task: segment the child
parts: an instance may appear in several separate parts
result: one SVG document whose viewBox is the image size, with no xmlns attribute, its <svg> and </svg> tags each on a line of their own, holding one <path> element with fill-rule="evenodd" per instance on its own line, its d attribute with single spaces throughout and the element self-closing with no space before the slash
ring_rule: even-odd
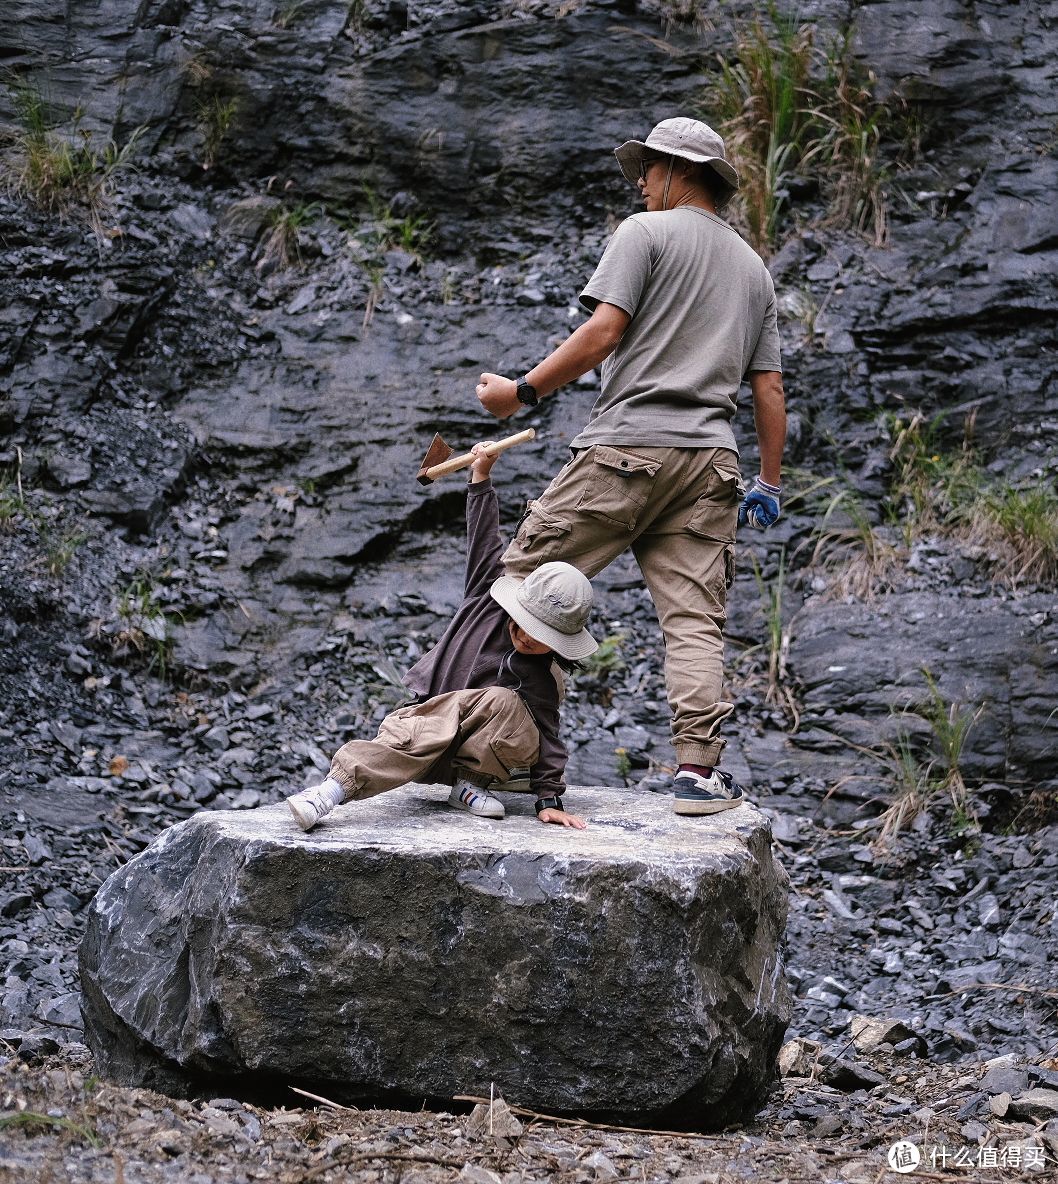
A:
<svg viewBox="0 0 1058 1184">
<path fill-rule="evenodd" d="M 504 575 L 497 500 L 489 475 L 495 461 L 477 444 L 467 497 L 468 544 L 464 598 L 440 641 L 409 672 L 404 681 L 417 693 L 417 701 L 386 716 L 374 741 L 350 741 L 335 754 L 327 780 L 286 799 L 298 825 L 306 832 L 341 802 L 363 799 L 416 780 L 451 783 L 449 804 L 483 818 L 502 819 L 505 807 L 488 789 L 494 783 L 507 781 L 511 770 L 529 765 L 537 815 L 542 822 L 583 829 L 585 821 L 565 811 L 562 796 L 567 755 L 558 735 L 561 678 L 552 667 L 556 659 L 573 662 L 591 655 L 598 646 L 584 626 L 594 601 L 589 580 L 573 566 L 560 562 L 545 563 L 522 581 Z"/>
</svg>

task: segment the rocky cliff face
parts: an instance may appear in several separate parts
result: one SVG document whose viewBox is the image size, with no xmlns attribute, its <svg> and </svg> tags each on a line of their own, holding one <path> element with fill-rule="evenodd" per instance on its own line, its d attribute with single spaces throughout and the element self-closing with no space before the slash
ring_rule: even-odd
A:
<svg viewBox="0 0 1058 1184">
<path fill-rule="evenodd" d="M 54 219 L 11 194 L 0 197 L 0 456 L 5 504 L 0 570 L 0 797 L 6 810 L 64 802 L 68 827 L 124 794 L 152 810 L 190 811 L 204 804 L 254 806 L 312 775 L 349 733 L 366 730 L 399 699 L 399 673 L 433 640 L 459 593 L 460 480 L 420 489 L 413 473 L 435 429 L 458 445 L 495 432 L 471 393 L 480 369 L 519 372 L 576 324 L 575 299 L 616 221 L 636 207 L 612 162 L 612 146 L 674 112 L 695 109 L 748 4 L 614 3 L 390 4 L 150 2 L 71 5 L 61 21 L 45 5 L 19 0 L 0 32 L 0 53 L 67 126 L 76 106 L 96 145 L 142 127 L 133 171 L 117 175 L 98 239 L 74 218 Z M 905 543 L 880 510 L 894 479 L 888 416 L 938 415 L 937 446 L 956 450 L 969 421 L 991 475 L 1054 490 L 1058 425 L 1054 354 L 1057 5 L 951 0 L 820 1 L 796 6 L 821 38 L 844 33 L 882 95 L 902 96 L 919 153 L 891 153 L 889 245 L 825 226 L 813 186 L 794 187 L 786 240 L 770 262 L 781 298 L 794 489 L 837 481 L 855 493 L 881 538 L 901 554 L 870 601 L 837 593 L 810 563 L 824 509 L 806 495 L 765 538 L 744 540 L 729 620 L 736 719 L 730 765 L 781 808 L 843 822 L 872 816 L 893 791 L 893 770 L 877 757 L 901 732 L 927 740 L 925 667 L 946 703 L 983 711 L 966 738 L 963 763 L 982 810 L 1008 821 L 1032 793 L 1054 793 L 1054 611 L 1048 590 L 996 588 L 985 552 L 937 535 Z M 599 582 L 604 628 L 624 635 L 612 663 L 575 687 L 568 716 L 572 781 L 629 783 L 669 755 L 657 628 L 633 566 L 617 563 Z M 508 524 L 556 468 L 596 393 L 591 377 L 525 418 L 540 435 L 498 469 Z M 769 605 L 784 627 L 779 649 L 793 708 L 767 696 L 760 653 Z M 298 254 L 283 267 L 274 233 L 285 217 L 300 221 Z M 739 423 L 746 470 L 755 464 L 748 412 Z M 17 122 L 12 94 L 2 94 L 0 120 Z"/>
</svg>

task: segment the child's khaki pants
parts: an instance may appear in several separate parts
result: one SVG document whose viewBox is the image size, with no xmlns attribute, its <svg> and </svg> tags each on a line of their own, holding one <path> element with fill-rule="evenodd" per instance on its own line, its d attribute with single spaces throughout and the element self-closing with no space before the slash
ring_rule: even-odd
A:
<svg viewBox="0 0 1058 1184">
<path fill-rule="evenodd" d="M 330 774 L 346 791 L 345 801 L 361 800 L 413 781 L 451 781 L 460 776 L 486 789 L 493 781 L 507 781 L 511 769 L 534 765 L 539 755 L 539 731 L 521 697 L 509 688 L 492 687 L 451 692 L 397 710 L 384 719 L 374 741 L 351 741 L 338 750 L 333 759 Z"/>
</svg>

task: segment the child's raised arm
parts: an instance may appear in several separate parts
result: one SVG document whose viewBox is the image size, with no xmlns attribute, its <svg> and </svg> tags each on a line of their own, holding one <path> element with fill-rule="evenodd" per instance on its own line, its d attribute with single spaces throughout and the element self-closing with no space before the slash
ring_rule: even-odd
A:
<svg viewBox="0 0 1058 1184">
<path fill-rule="evenodd" d="M 470 450 L 476 459 L 472 464 L 470 469 L 471 473 L 470 483 L 477 483 L 487 478 L 499 454 L 490 455 L 485 452 L 485 442 L 478 442 Z"/>
</svg>

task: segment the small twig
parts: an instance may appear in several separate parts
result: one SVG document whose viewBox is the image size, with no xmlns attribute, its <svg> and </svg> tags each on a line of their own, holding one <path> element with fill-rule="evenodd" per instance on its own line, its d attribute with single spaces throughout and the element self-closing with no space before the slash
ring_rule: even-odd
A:
<svg viewBox="0 0 1058 1184">
<path fill-rule="evenodd" d="M 31 865 L 27 864 L 22 865 L 8 865 L 0 866 L 0 873 L 7 873 L 25 871 L 31 870 Z"/>
<path fill-rule="evenodd" d="M 329 1108 L 342 1111 L 359 1112 L 358 1108 L 343 1105 L 332 1101 L 324 1097 L 297 1087 L 290 1086 L 291 1091 L 302 1096 L 317 1102 Z"/>
<path fill-rule="evenodd" d="M 581 1118 L 566 1118 L 547 1114 L 507 1103 L 509 1110 L 517 1115 L 555 1124 L 571 1126 L 584 1129 L 686 1138 L 702 1140 L 713 1140 L 716 1136 L 692 1132 L 633 1127 L 602 1123 L 593 1123 Z M 453 1100 L 489 1105 L 489 1099 L 471 1095 L 456 1095 Z"/>
<path fill-rule="evenodd" d="M 988 982 L 970 984 L 939 995 L 932 996 L 933 999 L 941 999 L 954 997 L 973 990 L 1004 990 L 1037 995 L 1048 997 L 1058 998 L 1058 989 L 1052 989 L 1036 987 L 1026 984 L 1010 984 Z"/>
<path fill-rule="evenodd" d="M 305 1184 L 309 1181 L 317 1179 L 329 1171 L 371 1161 L 399 1161 L 417 1163 L 430 1163 L 461 1171 L 471 1159 L 481 1157 L 473 1156 L 466 1161 L 447 1159 L 425 1153 L 416 1154 L 408 1152 L 381 1151 L 360 1153 L 347 1157 L 336 1158 L 327 1163 L 319 1165 L 296 1179 L 295 1184 Z"/>
</svg>

